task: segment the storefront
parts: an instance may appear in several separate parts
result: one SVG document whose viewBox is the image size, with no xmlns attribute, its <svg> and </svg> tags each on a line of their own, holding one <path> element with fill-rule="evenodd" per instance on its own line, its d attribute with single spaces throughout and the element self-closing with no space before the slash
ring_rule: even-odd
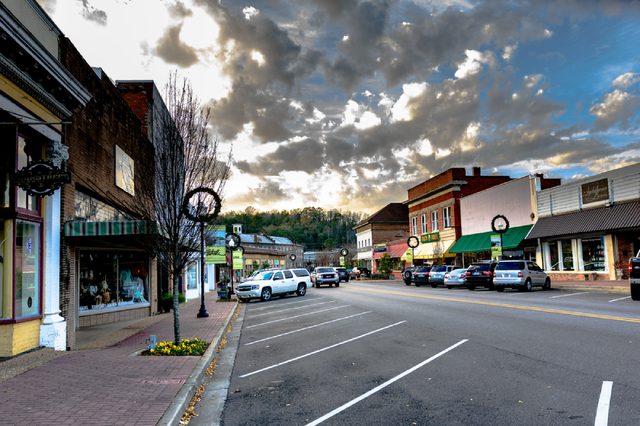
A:
<svg viewBox="0 0 640 426">
<path fill-rule="evenodd" d="M 449 249 L 455 242 L 455 228 L 448 228 L 440 232 L 434 232 L 423 234 L 419 237 L 420 242 L 413 252 L 414 265 L 429 264 L 447 264 L 455 262 L 455 254 L 450 253 Z M 406 253 L 401 260 L 407 260 Z"/>
<path fill-rule="evenodd" d="M 495 258 L 496 251 L 492 252 L 492 237 L 500 241 L 499 235 L 492 231 L 461 236 L 449 250 L 450 253 L 460 255 L 462 260 L 461 266 L 467 266 L 473 262 Z M 524 241 L 524 239 L 532 227 L 532 225 L 525 225 L 509 228 L 502 236 L 501 242 L 502 246 L 502 253 L 501 258 L 506 259 L 520 259 L 535 260 L 536 245 L 536 241 Z"/>
<path fill-rule="evenodd" d="M 75 273 L 71 274 L 73 278 L 78 319 L 76 323 L 78 328 L 146 317 L 156 310 L 158 298 L 156 270 L 157 263 L 146 248 L 150 246 L 148 238 L 155 228 L 145 221 L 123 220 L 94 222 L 82 221 L 70 221 L 65 223 L 64 232 L 66 242 L 75 265 Z"/>
</svg>

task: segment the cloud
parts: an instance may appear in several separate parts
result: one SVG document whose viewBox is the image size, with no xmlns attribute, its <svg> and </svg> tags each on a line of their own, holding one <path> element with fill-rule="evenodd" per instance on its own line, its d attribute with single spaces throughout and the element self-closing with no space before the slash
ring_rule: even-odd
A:
<svg viewBox="0 0 640 426">
<path fill-rule="evenodd" d="M 177 18 L 183 19 L 193 15 L 193 12 L 181 1 L 176 1 L 168 7 L 170 15 Z"/>
<path fill-rule="evenodd" d="M 612 83 L 614 90 L 606 94 L 601 102 L 592 105 L 589 111 L 596 119 L 594 126 L 596 130 L 605 130 L 615 126 L 625 129 L 629 129 L 634 123 L 637 124 L 638 120 L 636 112 L 640 107 L 640 74 L 628 72 L 617 77 Z"/>
<path fill-rule="evenodd" d="M 83 7 L 82 14 L 85 19 L 92 21 L 104 26 L 107 24 L 107 15 L 105 11 L 98 9 L 94 7 L 90 4 L 89 0 L 81 0 Z"/>
<path fill-rule="evenodd" d="M 168 63 L 175 64 L 187 68 L 198 62 L 198 56 L 195 50 L 180 40 L 180 34 L 182 27 L 181 23 L 167 28 L 165 32 L 158 41 L 155 51 L 158 56 Z"/>
</svg>

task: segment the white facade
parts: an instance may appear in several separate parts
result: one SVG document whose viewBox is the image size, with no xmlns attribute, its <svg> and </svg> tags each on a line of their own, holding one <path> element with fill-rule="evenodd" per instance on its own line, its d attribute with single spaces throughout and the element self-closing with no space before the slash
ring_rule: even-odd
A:
<svg viewBox="0 0 640 426">
<path fill-rule="evenodd" d="M 504 215 L 508 220 L 511 228 L 535 223 L 536 211 L 536 204 L 535 199 L 536 191 L 540 186 L 540 180 L 538 176 L 532 175 L 513 180 L 464 197 L 460 199 L 461 221 L 461 231 L 463 236 L 491 231 L 491 221 L 498 214 Z"/>
<path fill-rule="evenodd" d="M 373 239 L 372 231 L 370 227 L 369 227 L 361 231 L 356 234 L 357 248 L 357 260 L 372 260 L 372 253 L 373 249 L 372 244 L 372 237 Z"/>
</svg>

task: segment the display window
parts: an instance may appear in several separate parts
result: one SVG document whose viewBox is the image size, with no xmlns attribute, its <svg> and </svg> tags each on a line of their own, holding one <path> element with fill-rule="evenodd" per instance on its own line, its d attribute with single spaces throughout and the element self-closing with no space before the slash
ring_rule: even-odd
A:
<svg viewBox="0 0 640 426">
<path fill-rule="evenodd" d="M 606 269 L 604 242 L 602 238 L 581 239 L 583 262 L 585 271 L 605 271 Z"/>
<path fill-rule="evenodd" d="M 140 306 L 149 305 L 148 256 L 142 252 L 87 251 L 81 251 L 79 255 L 79 311 L 83 312 L 131 306 Z"/>
<path fill-rule="evenodd" d="M 15 262 L 15 317 L 18 318 L 38 315 L 40 311 L 40 271 L 41 267 L 40 234 L 40 224 L 17 220 L 16 225 Z"/>
<path fill-rule="evenodd" d="M 191 290 L 196 289 L 197 289 L 198 285 L 197 284 L 197 266 L 196 264 L 193 264 L 189 265 L 186 271 L 186 281 L 187 289 Z"/>
</svg>

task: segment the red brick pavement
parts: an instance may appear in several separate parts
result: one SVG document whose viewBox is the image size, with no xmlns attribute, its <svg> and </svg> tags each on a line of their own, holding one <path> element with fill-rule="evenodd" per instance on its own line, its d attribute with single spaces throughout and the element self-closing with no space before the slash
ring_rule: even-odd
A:
<svg viewBox="0 0 640 426">
<path fill-rule="evenodd" d="M 146 339 L 154 333 L 158 340 L 173 340 L 173 314 L 144 330 L 110 347 L 72 352 L 10 379 L 0 384 L 0 425 L 154 425 L 159 421 L 197 365 L 201 357 L 152 357 L 136 355 L 140 351 L 146 349 Z M 201 301 L 194 300 L 182 305 L 180 311 L 181 335 L 183 339 L 196 337 L 210 342 L 214 340 L 235 307 L 235 303 L 216 302 L 216 293 L 205 296 L 209 318 L 196 318 Z"/>
</svg>

